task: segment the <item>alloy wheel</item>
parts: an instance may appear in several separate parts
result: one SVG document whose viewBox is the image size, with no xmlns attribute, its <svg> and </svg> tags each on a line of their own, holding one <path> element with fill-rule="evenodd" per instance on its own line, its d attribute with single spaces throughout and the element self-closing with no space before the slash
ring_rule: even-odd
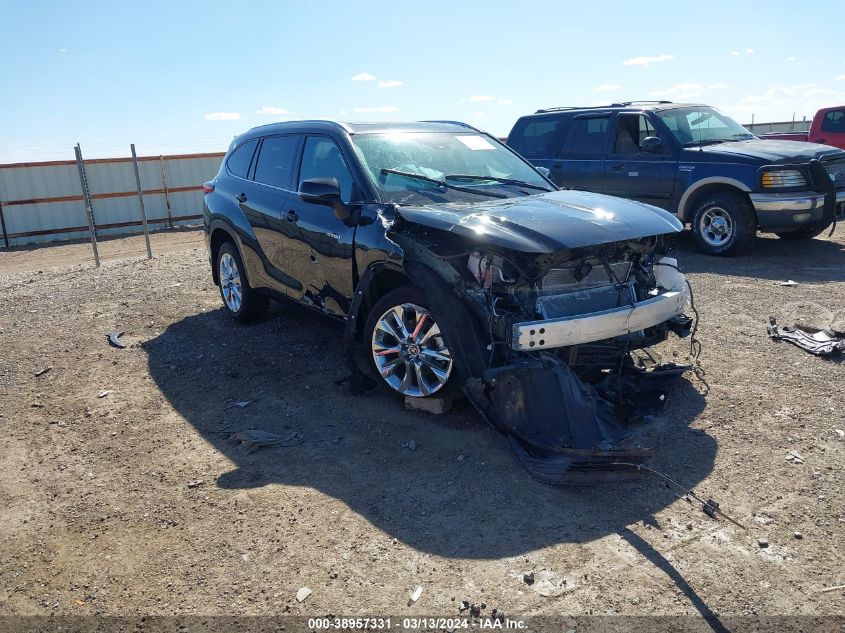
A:
<svg viewBox="0 0 845 633">
<path fill-rule="evenodd" d="M 375 365 L 381 376 L 390 387 L 402 394 L 415 397 L 429 396 L 437 392 L 448 382 L 453 363 L 451 354 L 446 346 L 439 328 L 428 310 L 414 304 L 407 303 L 389 308 L 378 320 L 372 334 L 372 352 Z"/>
<path fill-rule="evenodd" d="M 714 206 L 707 209 L 702 215 L 699 221 L 700 229 L 699 233 L 706 244 L 712 247 L 720 247 L 726 244 L 732 238 L 734 231 L 734 224 L 733 220 L 726 210 L 718 206 Z"/>
<path fill-rule="evenodd" d="M 241 308 L 243 293 L 240 274 L 236 260 L 229 253 L 225 253 L 220 257 L 219 270 L 219 278 L 222 295 L 225 303 L 229 310 L 236 313 Z"/>
</svg>

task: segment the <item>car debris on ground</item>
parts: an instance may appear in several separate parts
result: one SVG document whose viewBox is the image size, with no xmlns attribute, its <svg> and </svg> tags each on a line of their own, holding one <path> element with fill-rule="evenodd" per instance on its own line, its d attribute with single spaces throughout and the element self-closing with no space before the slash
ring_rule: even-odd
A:
<svg viewBox="0 0 845 633">
<path fill-rule="evenodd" d="M 302 443 L 304 441 L 302 437 L 297 431 L 285 436 L 258 429 L 249 429 L 247 430 L 231 433 L 228 438 L 231 441 L 238 444 L 239 450 L 244 454 L 249 454 L 253 453 L 262 447 L 280 446 L 289 447 Z"/>
<path fill-rule="evenodd" d="M 106 334 L 109 344 L 113 347 L 121 349 L 126 348 L 126 344 L 121 341 L 120 338 L 126 331 L 113 331 Z"/>
<path fill-rule="evenodd" d="M 828 356 L 845 352 L 845 333 L 827 329 L 817 329 L 806 326 L 802 327 L 797 326 L 791 327 L 778 325 L 775 318 L 770 316 L 769 320 L 768 333 L 771 339 L 777 341 L 785 340 L 815 355 L 822 356 Z"/>
<path fill-rule="evenodd" d="M 296 599 L 299 603 L 303 603 L 313 592 L 309 587 L 305 586 L 299 589 L 296 594 Z"/>
</svg>

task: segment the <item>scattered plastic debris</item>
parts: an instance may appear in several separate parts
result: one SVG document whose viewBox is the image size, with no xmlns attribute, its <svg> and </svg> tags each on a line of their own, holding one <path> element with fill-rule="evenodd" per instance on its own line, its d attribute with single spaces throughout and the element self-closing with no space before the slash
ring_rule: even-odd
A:
<svg viewBox="0 0 845 633">
<path fill-rule="evenodd" d="M 820 593 L 826 593 L 834 591 L 841 590 L 845 589 L 845 584 L 841 584 L 843 585 L 838 585 L 824 588 L 820 590 Z"/>
<path fill-rule="evenodd" d="M 53 367 L 47 366 L 36 371 L 34 374 L 35 377 L 39 377 L 45 374 L 50 371 Z"/>
<path fill-rule="evenodd" d="M 114 392 L 111 390 L 104 390 L 97 395 L 97 398 L 104 398 L 108 396 Z"/>
<path fill-rule="evenodd" d="M 421 596 L 423 592 L 423 588 L 420 586 L 418 586 L 410 592 L 409 605 L 414 603 L 418 601 Z"/>
<path fill-rule="evenodd" d="M 768 335 L 775 341 L 785 340 L 815 355 L 826 356 L 845 351 L 845 334 L 829 330 L 821 330 L 808 327 L 800 328 L 797 325 L 793 327 L 783 326 L 778 326 L 775 318 L 770 316 L 769 318 Z"/>
<path fill-rule="evenodd" d="M 790 287 L 796 286 L 799 285 L 798 282 L 794 282 L 796 281 L 789 279 L 791 280 L 783 281 L 778 283 L 779 286 Z"/>
<path fill-rule="evenodd" d="M 803 533 L 797 531 L 793 533 L 794 538 L 798 540 L 804 539 L 803 538 Z"/>
<path fill-rule="evenodd" d="M 834 431 L 838 436 L 841 439 L 845 438 L 845 430 L 841 429 L 834 429 Z"/>
<path fill-rule="evenodd" d="M 523 579 L 526 584 L 531 585 L 534 583 L 535 579 L 534 573 L 533 571 L 523 575 Z"/>
<path fill-rule="evenodd" d="M 799 452 L 794 450 L 790 450 L 785 457 L 786 461 L 797 464 L 803 464 L 805 460 Z"/>
<path fill-rule="evenodd" d="M 122 349 L 126 348 L 126 345 L 119 339 L 126 331 L 113 331 L 106 334 L 107 338 L 110 345 L 117 348 Z"/>
<path fill-rule="evenodd" d="M 253 402 L 252 400 L 228 400 L 225 409 L 233 408 L 235 407 L 243 409 Z"/>
<path fill-rule="evenodd" d="M 768 540 L 764 539 L 760 538 L 762 539 L 758 539 L 757 543 L 760 548 L 764 549 L 769 547 L 769 543 Z"/>
<path fill-rule="evenodd" d="M 304 602 L 313 592 L 309 587 L 306 586 L 299 589 L 296 594 L 296 600 L 300 603 Z"/>
<path fill-rule="evenodd" d="M 191 480 L 187 485 L 188 488 L 193 489 L 191 488 L 196 488 L 204 484 L 204 480 Z"/>
<path fill-rule="evenodd" d="M 288 436 L 284 436 L 258 429 L 248 429 L 248 430 L 237 432 L 230 435 L 228 438 L 238 444 L 240 451 L 244 454 L 250 454 L 262 447 L 273 446 L 291 446 L 302 443 L 303 439 L 298 432 L 293 432 Z"/>
</svg>

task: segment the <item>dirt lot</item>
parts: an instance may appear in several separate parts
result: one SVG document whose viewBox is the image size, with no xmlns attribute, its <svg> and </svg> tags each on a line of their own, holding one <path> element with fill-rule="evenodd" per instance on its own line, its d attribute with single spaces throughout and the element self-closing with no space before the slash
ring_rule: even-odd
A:
<svg viewBox="0 0 845 633">
<path fill-rule="evenodd" d="M 411 412 L 384 389 L 356 397 L 333 382 L 345 376 L 339 329 L 298 308 L 276 305 L 260 324 L 238 328 L 223 313 L 198 231 L 154 235 L 154 260 L 145 261 L 140 237 L 104 243 L 102 269 L 93 269 L 87 243 L 0 253 L 0 429 L 0 614 L 455 614 L 463 598 L 514 614 L 763 615 L 845 615 L 845 589 L 821 591 L 845 583 L 845 442 L 835 430 L 845 428 L 845 365 L 766 338 L 767 316 L 845 328 L 845 226 L 831 238 L 796 244 L 760 237 L 751 256 L 721 260 L 695 254 L 685 240 L 678 256 L 696 291 L 709 393 L 692 377 L 677 388 L 656 427 L 658 453 L 651 465 L 718 502 L 748 530 L 712 519 L 653 480 L 589 488 L 555 488 L 533 482 L 512 458 L 504 441 L 465 404 L 443 417 Z M 250 428 L 302 435 L 303 443 L 242 454 L 224 432 Z M 109 347 L 105 333 L 125 329 L 126 350 Z M 408 592 L 419 584 L 424 590 L 418 603 L 408 606 Z M 294 596 L 303 585 L 314 591 L 302 604 Z M 246 408 L 226 407 L 230 398 L 253 401 Z M 788 451 L 798 451 L 804 463 L 787 462 Z M 533 585 L 522 579 L 533 570 Z"/>
</svg>

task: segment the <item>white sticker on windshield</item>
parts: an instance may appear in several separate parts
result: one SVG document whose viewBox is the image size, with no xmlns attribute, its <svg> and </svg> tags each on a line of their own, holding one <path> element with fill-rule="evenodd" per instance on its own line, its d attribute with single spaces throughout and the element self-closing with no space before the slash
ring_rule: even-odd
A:
<svg viewBox="0 0 845 633">
<path fill-rule="evenodd" d="M 472 150 L 494 150 L 495 148 L 493 144 L 492 144 L 482 136 L 470 135 L 455 136 L 462 143 Z"/>
</svg>

